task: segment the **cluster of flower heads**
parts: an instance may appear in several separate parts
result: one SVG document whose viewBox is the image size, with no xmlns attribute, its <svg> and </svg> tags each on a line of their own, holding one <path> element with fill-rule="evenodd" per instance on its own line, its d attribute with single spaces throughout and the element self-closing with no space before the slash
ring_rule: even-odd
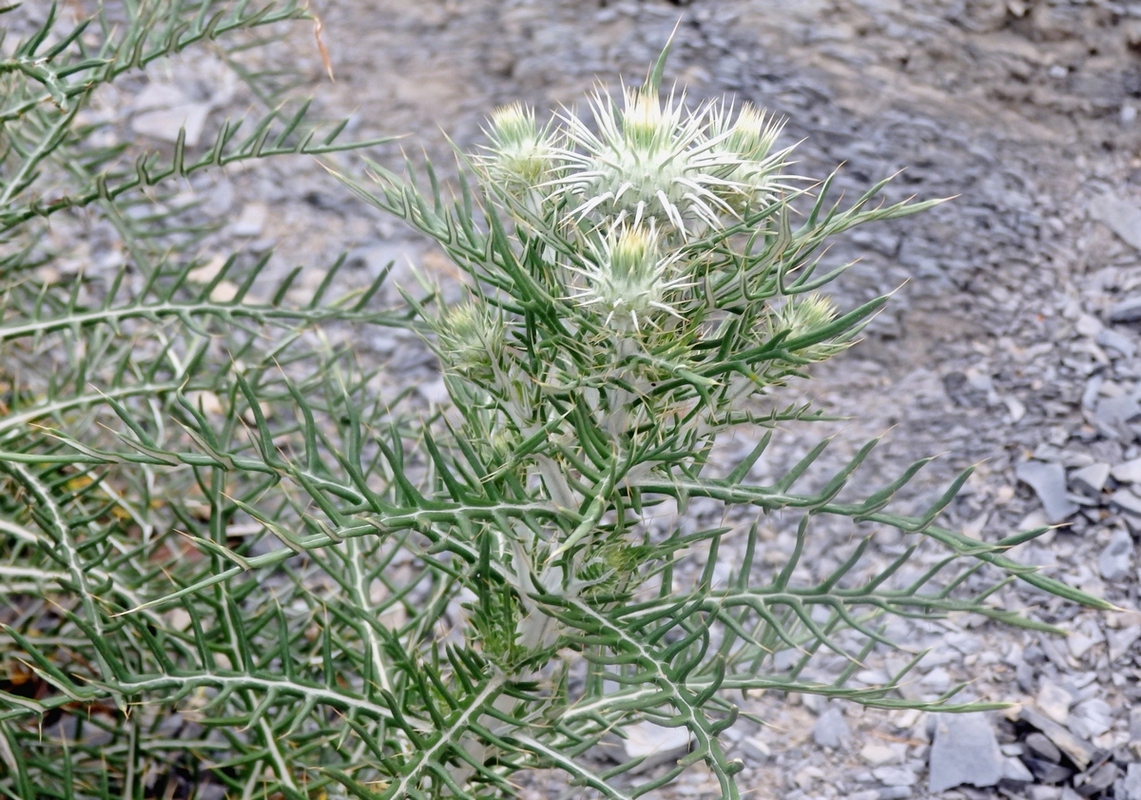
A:
<svg viewBox="0 0 1141 800">
<path fill-rule="evenodd" d="M 786 187 L 780 176 L 789 150 L 773 150 L 782 125 L 747 103 L 737 112 L 722 103 L 708 103 L 687 111 L 683 97 L 669 96 L 663 104 L 656 91 L 626 88 L 620 108 L 609 95 L 598 92 L 590 99 L 593 127 L 572 113 L 558 118 L 565 124 L 539 127 L 533 111 L 515 103 L 494 112 L 488 132 L 492 145 L 480 161 L 492 181 L 517 197 L 529 196 L 547 210 L 558 209 L 580 228 L 606 229 L 616 225 L 654 225 L 657 235 L 676 245 L 689 241 L 740 217 L 748 209 L 772 201 Z"/>
<path fill-rule="evenodd" d="M 682 96 L 669 95 L 663 102 L 656 90 L 625 88 L 619 102 L 599 91 L 590 100 L 591 123 L 569 113 L 542 127 L 531 110 L 515 103 L 493 113 L 488 131 L 491 144 L 477 162 L 493 190 L 500 192 L 521 224 L 542 235 L 554 235 L 578 245 L 582 262 L 568 265 L 568 297 L 581 306 L 601 310 L 609 325 L 638 330 L 649 320 L 679 316 L 671 299 L 695 283 L 679 250 L 779 200 L 795 179 L 782 175 L 790 149 L 774 149 L 783 125 L 748 103 L 737 110 L 722 103 L 707 103 L 689 111 Z"/>
</svg>

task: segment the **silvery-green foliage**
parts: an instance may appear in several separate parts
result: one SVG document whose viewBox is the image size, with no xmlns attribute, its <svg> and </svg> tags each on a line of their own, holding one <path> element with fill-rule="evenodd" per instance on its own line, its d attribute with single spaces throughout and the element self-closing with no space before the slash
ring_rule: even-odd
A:
<svg viewBox="0 0 1141 800">
<path fill-rule="evenodd" d="M 449 199 L 427 164 L 427 192 L 374 164 L 380 189 L 347 181 L 364 198 L 433 237 L 469 278 L 466 299 L 445 307 L 409 297 L 408 308 L 375 310 L 377 283 L 339 294 L 338 265 L 304 298 L 293 285 L 297 272 L 266 286 L 265 263 L 234 257 L 204 277 L 189 239 L 164 232 L 183 210 L 164 203 L 164 178 L 242 158 L 344 147 L 302 131 L 302 116 L 264 119 L 245 140 L 225 125 L 209 153 L 191 161 L 180 142 L 170 162 L 146 155 L 132 172 L 92 145 L 70 117 L 92 87 L 198 40 L 304 15 L 301 5 L 197 0 L 125 2 L 121 28 L 99 13 L 74 35 L 51 19 L 4 62 L 0 224 L 8 249 L 0 281 L 0 791 L 10 798 L 229 797 L 483 798 L 512 796 L 527 769 L 552 768 L 593 797 L 638 798 L 702 762 L 721 797 L 737 797 L 740 764 L 725 747 L 742 691 L 805 691 L 875 706 L 957 709 L 953 694 L 921 701 L 899 690 L 918 654 L 887 637 L 885 619 L 969 612 L 1007 623 L 1050 629 L 995 602 L 999 588 L 1017 580 L 1076 602 L 1105 606 L 1002 555 L 1036 531 L 985 544 L 936 525 L 962 479 L 920 518 L 893 513 L 888 504 L 923 464 L 859 500 L 840 496 L 872 445 L 814 490 L 797 488 L 825 447 L 823 443 L 773 484 L 749 479 L 781 421 L 817 419 L 808 407 L 775 408 L 766 392 L 847 347 L 884 298 L 842 312 L 821 290 L 844 270 L 818 271 L 827 239 L 857 225 L 921 211 L 927 203 L 877 204 L 881 184 L 846 206 L 831 201 L 829 184 L 787 174 L 779 124 L 758 110 L 660 97 L 661 61 L 643 87 L 591 98 L 588 120 L 569 113 L 544 124 L 520 105 L 493 114 L 487 141 Z M 35 241 L 36 220 L 79 206 L 115 223 L 130 262 L 110 280 L 51 278 L 54 254 Z M 436 415 L 387 389 L 391 379 L 352 349 L 368 325 L 400 327 L 436 348 L 452 403 Z M 613 738 L 642 720 L 687 731 L 689 753 L 663 765 L 608 760 Z M 799 563 L 811 537 L 828 517 L 855 520 L 866 532 L 823 577 Z M 653 520 L 659 508 L 698 499 L 718 506 L 723 523 L 711 528 Z M 904 656 L 887 685 L 847 685 L 858 665 L 887 654 Z M 710 463 L 719 436 L 752 430 L 758 446 L 735 464 Z M 893 563 L 877 566 L 869 544 L 882 528 L 901 529 L 912 543 Z M 791 553 L 765 553 L 778 511 L 798 529 Z M 916 548 L 943 551 L 930 568 L 909 570 Z M 157 217 L 123 212 L 153 202 Z"/>
</svg>

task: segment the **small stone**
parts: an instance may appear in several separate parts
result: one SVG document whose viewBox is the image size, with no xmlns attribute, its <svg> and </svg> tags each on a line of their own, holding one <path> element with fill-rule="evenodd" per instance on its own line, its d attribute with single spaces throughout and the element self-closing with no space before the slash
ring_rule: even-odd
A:
<svg viewBox="0 0 1141 800">
<path fill-rule="evenodd" d="M 1077 492 L 1088 497 L 1095 498 L 1099 497 L 1111 472 L 1110 465 L 1100 462 L 1076 470 L 1070 477 L 1070 486 Z"/>
<path fill-rule="evenodd" d="M 1106 762 L 1089 772 L 1076 775 L 1072 783 L 1078 794 L 1087 797 L 1099 794 L 1113 785 L 1119 775 L 1117 766 L 1112 762 Z"/>
<path fill-rule="evenodd" d="M 1003 761 L 1002 776 L 1002 782 L 1005 784 L 1010 783 L 1019 786 L 1024 786 L 1034 782 L 1035 777 L 1019 758 L 1012 757 L 1008 757 Z"/>
<path fill-rule="evenodd" d="M 889 786 L 877 792 L 877 800 L 905 800 L 913 795 L 910 786 L 897 785 L 899 786 Z"/>
<path fill-rule="evenodd" d="M 1105 381 L 1103 375 L 1097 374 L 1088 379 L 1082 393 L 1081 404 L 1084 409 L 1094 410 L 1097 405 L 1101 388 Z"/>
<path fill-rule="evenodd" d="M 1090 212 L 1092 217 L 1105 225 L 1123 240 L 1135 248 L 1141 251 L 1141 209 L 1130 203 L 1124 201 L 1111 193 L 1106 193 L 1092 199 L 1090 203 Z M 1120 321 L 1114 318 L 1111 311 L 1111 320 Z"/>
<path fill-rule="evenodd" d="M 846 795 L 845 800 L 880 800 L 880 790 L 874 789 L 869 789 L 856 792 Z"/>
<path fill-rule="evenodd" d="M 1124 800 L 1141 800 L 1141 763 L 1130 763 L 1127 767 L 1126 775 L 1122 784 L 1122 788 L 1124 792 Z"/>
<path fill-rule="evenodd" d="M 131 120 L 130 126 L 135 133 L 168 142 L 176 142 L 181 131 L 185 129 L 185 142 L 187 146 L 194 147 L 198 145 L 211 109 L 211 105 L 204 103 L 190 103 L 184 105 L 148 111 L 134 115 Z"/>
<path fill-rule="evenodd" d="M 1070 632 L 1066 639 L 1067 647 L 1074 659 L 1081 660 L 1094 644 L 1104 641 L 1100 636 L 1094 637 L 1078 632 Z"/>
<path fill-rule="evenodd" d="M 1098 559 L 1099 572 L 1105 580 L 1113 582 L 1121 581 L 1129 574 L 1134 550 L 1134 544 L 1132 536 L 1128 531 L 1119 528 L 1113 534 L 1109 543 L 1100 553 Z"/>
<path fill-rule="evenodd" d="M 168 108 L 192 102 L 193 98 L 189 96 L 177 85 L 150 80 L 141 90 L 134 94 L 130 102 L 130 111 L 134 113 L 161 108 Z"/>
<path fill-rule="evenodd" d="M 1119 489 L 1111 494 L 1109 499 L 1112 504 L 1131 514 L 1137 515 L 1141 515 L 1141 497 L 1127 489 Z"/>
<path fill-rule="evenodd" d="M 1116 351 L 1127 359 L 1132 358 L 1136 352 L 1137 346 L 1135 341 L 1130 337 L 1120 332 L 1110 329 L 1104 329 L 1096 336 L 1096 343 L 1103 347 L 1109 348 Z"/>
<path fill-rule="evenodd" d="M 263 231 L 268 215 L 268 208 L 264 203 L 254 202 L 246 205 L 237 220 L 231 224 L 230 231 L 234 236 L 249 237 L 258 236 Z"/>
<path fill-rule="evenodd" d="M 446 383 L 442 377 L 429 382 L 420 382 L 416 387 L 416 391 L 430 404 L 436 406 L 441 406 L 445 405 L 449 402 L 450 396 Z"/>
<path fill-rule="evenodd" d="M 1059 724 L 1065 724 L 1069 716 L 1069 710 L 1073 703 L 1074 699 L 1070 692 L 1051 681 L 1043 680 L 1040 685 L 1037 701 L 1038 707 L 1048 716 Z"/>
<path fill-rule="evenodd" d="M 1066 487 L 1065 470 L 1061 464 L 1030 460 L 1019 465 L 1015 472 L 1017 478 L 1031 487 L 1037 495 L 1050 522 L 1055 524 L 1063 521 L 1078 511 L 1080 507 L 1067 497 L 1065 491 Z"/>
<path fill-rule="evenodd" d="M 1033 732 L 1026 736 L 1024 743 L 1031 756 L 1053 763 L 1060 763 L 1061 759 L 1061 752 L 1044 734 L 1037 732 Z"/>
<path fill-rule="evenodd" d="M 1136 706 L 1130 710 L 1129 723 L 1129 739 L 1131 743 L 1141 743 L 1141 706 Z"/>
<path fill-rule="evenodd" d="M 920 685 L 926 690 L 935 694 L 942 695 L 950 689 L 953 679 L 946 669 L 939 666 L 932 670 L 920 680 Z"/>
<path fill-rule="evenodd" d="M 1112 307 L 1109 312 L 1109 318 L 1111 322 L 1122 323 L 1141 321 L 1141 296 L 1131 296 L 1119 302 Z"/>
<path fill-rule="evenodd" d="M 1076 709 L 1070 720 L 1068 727 L 1077 735 L 1085 739 L 1093 739 L 1109 731 L 1113 724 L 1113 718 L 1112 711 L 1107 703 L 1102 699 L 1095 697 L 1082 702 Z"/>
<path fill-rule="evenodd" d="M 754 762 L 761 763 L 767 760 L 771 755 L 771 749 L 767 743 L 755 736 L 745 737 L 741 742 L 741 749 L 746 758 Z"/>
<path fill-rule="evenodd" d="M 1103 434 L 1110 437 L 1133 438 L 1133 434 L 1124 427 L 1129 423 L 1141 417 L 1141 405 L 1136 397 L 1132 395 L 1124 395 L 1116 397 L 1099 397 L 1094 412 L 1094 421 Z"/>
<path fill-rule="evenodd" d="M 836 749 L 847 743 L 850 738 L 850 733 L 841 708 L 833 707 L 820 716 L 813 727 L 813 738 L 818 746 Z"/>
<path fill-rule="evenodd" d="M 935 735 L 929 758 L 929 791 L 934 794 L 965 784 L 981 787 L 996 785 L 1002 777 L 1005 757 L 1001 753 L 991 724 L 984 713 L 935 715 Z"/>
<path fill-rule="evenodd" d="M 1080 335 L 1091 338 L 1095 337 L 1105 328 L 1098 318 L 1090 314 L 1082 313 L 1075 322 L 1075 329 Z"/>
<path fill-rule="evenodd" d="M 642 720 L 623 729 L 626 737 L 623 741 L 623 748 L 628 759 L 644 759 L 638 766 L 639 770 L 676 760 L 687 752 L 690 742 L 690 733 L 685 727 L 666 727 Z"/>
<path fill-rule="evenodd" d="M 1044 734 L 1075 764 L 1081 769 L 1086 768 L 1091 762 L 1096 751 L 1093 746 L 1077 737 L 1068 730 L 1028 705 L 1021 705 L 1019 712 L 1019 719 L 1035 728 Z"/>
<path fill-rule="evenodd" d="M 1016 679 L 1020 690 L 1026 694 L 1031 694 L 1033 690 L 1035 675 L 1034 667 L 1030 664 L 1024 661 L 1017 663 L 1016 670 Z"/>
<path fill-rule="evenodd" d="M 1013 396 L 1006 396 L 1003 401 L 1007 408 L 1010 418 L 1010 424 L 1016 424 L 1026 415 L 1026 406 L 1017 398 Z"/>
<path fill-rule="evenodd" d="M 861 749 L 859 754 L 862 760 L 873 767 L 878 767 L 900 762 L 902 760 L 901 755 L 896 749 L 888 745 L 880 743 L 872 742 Z"/>
<path fill-rule="evenodd" d="M 1141 458 L 1137 458 L 1115 465 L 1110 471 L 1110 475 L 1117 481 L 1123 483 L 1141 483 Z"/>
<path fill-rule="evenodd" d="M 1039 782 L 1046 784 L 1057 784 L 1066 780 L 1073 774 L 1073 770 L 1056 763 L 1028 757 L 1023 759 L 1024 763 L 1030 770 Z"/>
<path fill-rule="evenodd" d="M 805 791 L 809 790 L 816 782 L 824 777 L 824 773 L 819 767 L 811 766 L 807 766 L 798 771 L 793 778 L 795 784 L 801 789 Z"/>
<path fill-rule="evenodd" d="M 886 786 L 914 786 L 918 781 L 918 777 L 916 773 L 909 768 L 901 766 L 883 766 L 872 770 L 872 775 L 879 781 Z"/>
<path fill-rule="evenodd" d="M 1061 788 L 1054 786 L 1034 785 L 1025 788 L 1028 800 L 1058 800 L 1061 796 Z"/>
</svg>

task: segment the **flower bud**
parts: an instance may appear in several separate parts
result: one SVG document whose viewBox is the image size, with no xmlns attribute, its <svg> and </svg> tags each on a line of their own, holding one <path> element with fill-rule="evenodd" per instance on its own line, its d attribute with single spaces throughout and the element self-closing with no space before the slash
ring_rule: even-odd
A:
<svg viewBox="0 0 1141 800">
<path fill-rule="evenodd" d="M 553 146 L 546 131 L 540 131 L 537 125 L 534 112 L 518 103 L 499 108 L 493 112 L 488 133 L 492 143 L 489 153 L 481 159 L 491 178 L 499 182 L 506 188 L 516 193 L 534 188 L 545 181 L 552 166 Z"/>
<path fill-rule="evenodd" d="M 608 322 L 613 319 L 622 327 L 628 319 L 637 330 L 643 321 L 656 310 L 671 314 L 677 314 L 666 302 L 668 293 L 684 284 L 680 279 L 670 279 L 669 274 L 675 259 L 663 258 L 657 235 L 653 227 L 629 227 L 622 225 L 610 230 L 600 244 L 591 247 L 594 263 L 581 272 L 585 279 L 585 284 L 575 296 L 581 306 L 599 305 L 608 315 Z"/>
<path fill-rule="evenodd" d="M 814 292 L 800 299 L 789 299 L 777 313 L 773 334 L 788 330 L 788 335 L 785 341 L 794 342 L 798 339 L 818 332 L 833 322 L 837 315 L 834 303 L 828 298 Z M 842 341 L 825 341 L 794 351 L 798 356 L 813 361 L 822 361 L 845 349 L 850 343 Z"/>
<path fill-rule="evenodd" d="M 736 214 L 743 215 L 746 209 L 759 203 L 771 201 L 783 186 L 775 176 L 784 165 L 786 152 L 771 153 L 773 146 L 783 127 L 782 123 L 772 121 L 760 110 L 747 103 L 738 112 L 732 125 L 728 124 L 729 113 L 717 114 L 711 127 L 717 144 L 714 149 L 722 154 L 721 159 L 711 158 L 712 162 L 720 161 L 726 168 L 722 172 L 723 183 L 713 188 L 714 193 L 728 204 Z"/>
<path fill-rule="evenodd" d="M 445 367 L 478 383 L 492 381 L 494 374 L 493 366 L 499 361 L 503 348 L 505 332 L 503 323 L 498 317 L 494 317 L 486 304 L 478 305 L 470 301 L 450 309 L 436 325 L 440 355 Z"/>
</svg>

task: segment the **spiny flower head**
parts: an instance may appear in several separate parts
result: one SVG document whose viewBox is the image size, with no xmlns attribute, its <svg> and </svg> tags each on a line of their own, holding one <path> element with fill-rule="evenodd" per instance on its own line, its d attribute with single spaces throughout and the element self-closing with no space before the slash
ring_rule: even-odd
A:
<svg viewBox="0 0 1141 800">
<path fill-rule="evenodd" d="M 462 376 L 485 381 L 491 378 L 502 351 L 505 334 L 504 324 L 498 316 L 493 315 L 488 305 L 469 301 L 452 308 L 435 324 L 438 340 L 437 346 L 445 365 Z"/>
<path fill-rule="evenodd" d="M 520 194 L 539 186 L 548 178 L 553 165 L 552 160 L 555 150 L 548 130 L 539 130 L 534 111 L 518 103 L 514 103 L 497 109 L 493 112 L 487 132 L 493 144 L 479 160 L 487 171 L 489 177 L 514 194 Z"/>
<path fill-rule="evenodd" d="M 667 302 L 670 293 L 686 285 L 684 276 L 673 275 L 677 257 L 663 255 L 658 236 L 652 223 L 648 225 L 615 225 L 600 240 L 589 244 L 589 260 L 585 268 L 573 270 L 581 276 L 582 284 L 573 298 L 583 307 L 598 305 L 607 315 L 607 324 L 613 321 L 624 328 L 628 319 L 636 331 L 648 318 L 658 312 L 677 316 L 677 312 Z"/>
<path fill-rule="evenodd" d="M 776 140 L 783 128 L 783 123 L 772 120 L 765 112 L 746 102 L 737 112 L 732 125 L 727 125 L 732 109 L 726 109 L 716 116 L 712 126 L 715 131 L 720 131 L 723 137 L 720 145 L 724 150 L 734 153 L 746 162 L 764 162 L 768 157 Z"/>
<path fill-rule="evenodd" d="M 561 154 L 568 167 L 566 176 L 553 182 L 556 196 L 561 195 L 569 199 L 576 219 L 603 227 L 628 220 L 638 224 L 652 220 L 663 234 L 681 241 L 719 224 L 719 220 L 731 210 L 712 189 L 725 182 L 709 159 L 715 153 L 710 149 L 706 129 L 708 107 L 687 113 L 682 98 L 669 97 L 664 106 L 655 92 L 645 89 L 626 89 L 621 110 L 609 97 L 598 92 L 591 103 L 597 134 L 583 121 L 574 116 L 566 118 L 569 148 Z"/>
<path fill-rule="evenodd" d="M 833 322 L 837 315 L 835 304 L 828 298 L 814 292 L 801 298 L 791 298 L 776 312 L 770 323 L 774 335 L 783 331 L 789 331 L 786 341 L 793 342 L 800 338 L 819 332 Z M 843 350 L 851 344 L 846 341 L 823 341 L 795 351 L 798 356 L 813 361 L 822 361 Z"/>
<path fill-rule="evenodd" d="M 752 106 L 745 106 L 731 124 L 731 109 L 707 103 L 691 111 L 685 108 L 684 96 L 660 99 L 656 89 L 624 89 L 621 106 L 602 92 L 596 93 L 590 104 L 594 126 L 573 115 L 565 116 L 567 146 L 555 156 L 563 163 L 562 175 L 549 181 L 551 199 L 566 199 L 574 223 L 602 228 L 629 221 L 636 225 L 653 221 L 661 235 L 679 244 L 740 217 L 741 210 L 759 193 L 773 193 L 779 186 L 768 178 L 782 166 L 784 153 L 769 155 L 780 129 Z"/>
<path fill-rule="evenodd" d="M 783 128 L 783 122 L 774 120 L 751 104 L 746 103 L 740 108 L 731 124 L 732 108 L 722 108 L 712 113 L 711 129 L 717 149 L 728 155 L 723 161 L 727 163 L 737 160 L 725 174 L 725 183 L 713 191 L 739 214 L 743 214 L 748 207 L 771 201 L 789 185 L 776 177 L 786 164 L 789 149 L 773 152 L 773 147 Z"/>
</svg>

